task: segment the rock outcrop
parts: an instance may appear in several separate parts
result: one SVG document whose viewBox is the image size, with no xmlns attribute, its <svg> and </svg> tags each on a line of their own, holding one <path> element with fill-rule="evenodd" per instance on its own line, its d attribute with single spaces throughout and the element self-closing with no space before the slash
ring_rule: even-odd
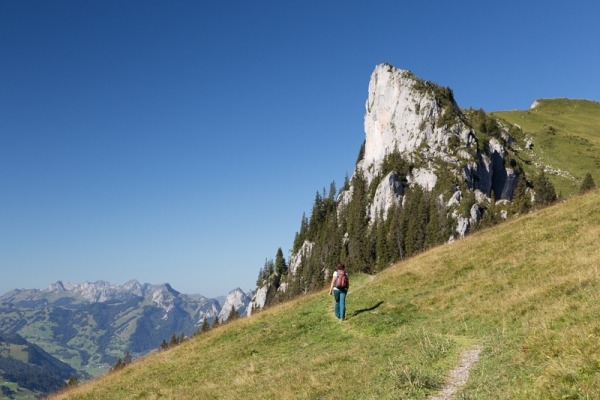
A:
<svg viewBox="0 0 600 400">
<path fill-rule="evenodd" d="M 229 293 L 223 306 L 218 316 L 220 321 L 224 322 L 228 320 L 230 312 L 234 306 L 240 316 L 245 316 L 247 313 L 247 308 L 251 301 L 251 298 L 239 288 L 236 288 Z"/>
<path fill-rule="evenodd" d="M 368 183 L 379 173 L 385 155 L 397 150 L 402 153 L 412 153 L 424 144 L 433 149 L 442 146 L 447 142 L 445 127 L 436 127 L 435 122 L 442 111 L 435 97 L 427 91 L 419 91 L 414 86 L 419 82 L 410 71 L 399 70 L 388 64 L 381 64 L 376 67 L 370 79 L 364 124 L 366 136 L 364 156 L 359 165 Z"/>
<path fill-rule="evenodd" d="M 361 196 L 360 201 L 366 203 L 366 219 L 371 224 L 380 218 L 387 220 L 391 206 L 406 203 L 407 193 L 414 193 L 415 185 L 427 192 L 435 191 L 437 206 L 432 201 L 427 207 L 437 207 L 435 212 L 443 214 L 447 223 L 439 228 L 453 230 L 449 240 L 465 236 L 471 228 L 479 223 L 492 199 L 511 201 L 519 178 L 507 158 L 510 149 L 514 150 L 516 142 L 509 134 L 510 130 L 500 124 L 498 130 L 479 141 L 469 119 L 456 104 L 451 90 L 420 79 L 410 72 L 398 69 L 388 64 L 382 64 L 375 67 L 370 79 L 364 117 L 365 142 L 348 188 L 340 192 L 336 200 L 338 227 L 344 226 L 341 219 L 349 214 L 343 213 L 356 196 Z M 299 250 L 290 255 L 289 274 L 295 276 L 303 259 L 310 256 L 315 245 L 317 254 L 327 254 L 327 250 L 306 240 Z M 263 286 L 258 291 L 253 302 L 254 307 L 263 308 L 275 288 Z M 340 238 L 346 255 L 351 254 L 352 239 L 347 232 Z M 356 179 L 362 179 L 360 186 L 354 187 Z M 322 271 L 325 277 L 328 269 L 323 263 Z"/>
<path fill-rule="evenodd" d="M 315 244 L 307 240 L 303 244 L 299 250 L 290 257 L 288 268 L 289 273 L 295 275 L 302 262 L 302 257 L 308 257 L 310 254 L 314 245 Z"/>
<path fill-rule="evenodd" d="M 376 221 L 379 217 L 380 213 L 383 213 L 383 220 L 387 219 L 387 214 L 390 207 L 398 204 L 401 199 L 404 192 L 401 179 L 398 177 L 397 173 L 392 171 L 384 178 L 382 180 L 378 186 L 372 203 L 370 209 L 370 217 L 371 221 Z"/>
<path fill-rule="evenodd" d="M 270 285 L 266 284 L 257 289 L 252 299 L 247 308 L 247 316 L 251 316 L 254 310 L 262 310 L 265 306 L 272 288 Z"/>
</svg>

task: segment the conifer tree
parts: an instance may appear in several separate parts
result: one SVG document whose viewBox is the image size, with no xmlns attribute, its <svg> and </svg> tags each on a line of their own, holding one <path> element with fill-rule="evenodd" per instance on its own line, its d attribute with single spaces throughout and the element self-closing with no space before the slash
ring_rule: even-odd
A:
<svg viewBox="0 0 600 400">
<path fill-rule="evenodd" d="M 485 228 L 490 227 L 500 222 L 500 217 L 498 213 L 498 210 L 494 196 L 494 191 L 492 190 L 490 197 L 490 203 L 484 212 L 482 217 L 480 221 L 480 227 Z"/>
<path fill-rule="evenodd" d="M 387 227 L 385 222 L 383 219 L 383 210 L 381 210 L 379 219 L 377 220 L 372 229 L 376 231 L 376 271 L 381 271 L 386 268 L 391 260 L 390 260 L 387 241 Z M 388 214 L 388 220 L 391 218 Z"/>
<path fill-rule="evenodd" d="M 590 190 L 595 189 L 595 183 L 592 177 L 591 173 L 587 172 L 585 177 L 580 187 L 580 194 L 582 194 Z"/>
<path fill-rule="evenodd" d="M 513 199 L 513 211 L 520 214 L 524 214 L 528 212 L 531 208 L 531 201 L 529 193 L 527 191 L 527 183 L 525 177 L 523 173 L 519 178 L 519 180 Z"/>
<path fill-rule="evenodd" d="M 118 357 L 118 358 L 114 365 L 112 369 L 112 371 L 117 371 L 123 368 L 124 366 L 124 365 L 120 357 Z"/>
<path fill-rule="evenodd" d="M 73 387 L 78 386 L 79 382 L 79 380 L 77 376 L 71 375 L 68 381 L 67 386 L 69 387 Z M 12 398 L 12 395 L 11 397 L 8 398 Z"/>
<path fill-rule="evenodd" d="M 169 346 L 165 339 L 164 338 L 160 345 L 160 350 L 164 350 L 168 349 Z"/>
<path fill-rule="evenodd" d="M 329 193 L 328 196 L 329 200 L 333 201 L 335 200 L 336 192 L 336 188 L 335 181 L 332 181 L 330 185 Z"/>
<path fill-rule="evenodd" d="M 353 194 L 352 198 L 347 207 L 347 231 L 349 235 L 347 266 L 350 271 L 363 272 L 367 271 L 370 256 L 368 256 L 369 246 L 367 234 L 368 224 L 368 217 L 366 212 L 366 208 L 368 203 L 368 190 L 365 180 L 360 171 L 352 177 Z"/>
<path fill-rule="evenodd" d="M 305 213 L 303 213 L 301 221 L 301 226 L 299 232 L 296 233 L 293 246 L 293 252 L 297 252 L 300 249 L 306 238 L 307 232 L 308 234 L 309 223 Z"/>
<path fill-rule="evenodd" d="M 209 331 L 210 329 L 210 327 L 207 321 L 207 320 L 206 316 L 205 316 L 202 323 L 200 331 L 201 333 L 205 333 Z"/>
<path fill-rule="evenodd" d="M 125 366 L 131 364 L 132 362 L 132 357 L 129 351 L 127 351 L 124 357 L 123 362 L 123 363 Z"/>
<path fill-rule="evenodd" d="M 213 323 L 212 327 L 213 329 L 219 326 L 220 324 L 218 317 L 218 315 L 216 315 L 214 320 Z"/>
<path fill-rule="evenodd" d="M 261 268 L 259 271 L 258 277 L 256 282 L 256 286 L 259 288 L 263 285 L 265 278 L 266 273 L 265 272 L 264 268 Z"/>
<path fill-rule="evenodd" d="M 389 232 L 388 249 L 390 256 L 390 261 L 402 260 L 406 257 L 405 242 L 405 236 L 408 224 L 407 212 L 401 204 L 393 207 L 388 211 L 391 219 Z M 410 191 L 407 191 L 403 202 L 409 203 Z"/>
<path fill-rule="evenodd" d="M 169 343 L 169 347 L 172 347 L 177 345 L 178 344 L 177 337 L 173 332 L 173 334 L 171 338 Z"/>
<path fill-rule="evenodd" d="M 350 182 L 348 174 L 348 173 L 346 170 L 344 181 L 343 187 L 342 187 L 341 191 L 345 191 L 350 189 Z"/>
<path fill-rule="evenodd" d="M 405 241 L 406 253 L 409 256 L 413 255 L 423 250 L 425 242 L 426 230 L 428 219 L 428 209 L 427 198 L 420 185 L 416 185 L 412 190 L 412 194 L 408 207 L 409 218 Z"/>
<path fill-rule="evenodd" d="M 183 331 L 182 332 L 178 339 L 178 344 L 180 344 L 184 342 L 185 340 L 185 335 Z"/>
<path fill-rule="evenodd" d="M 536 177 L 534 181 L 534 188 L 536 193 L 535 200 L 538 205 L 545 206 L 554 203 L 557 199 L 556 193 L 553 185 L 549 179 L 545 175 L 543 169 Z"/>
<path fill-rule="evenodd" d="M 232 305 L 232 307 L 228 316 L 228 321 L 232 321 L 237 319 L 239 318 L 239 314 L 234 305 Z"/>
<path fill-rule="evenodd" d="M 276 254 L 275 263 L 275 270 L 278 275 L 281 276 L 287 273 L 287 267 L 285 258 L 283 257 L 283 253 L 281 248 L 278 248 L 278 250 Z"/>
</svg>

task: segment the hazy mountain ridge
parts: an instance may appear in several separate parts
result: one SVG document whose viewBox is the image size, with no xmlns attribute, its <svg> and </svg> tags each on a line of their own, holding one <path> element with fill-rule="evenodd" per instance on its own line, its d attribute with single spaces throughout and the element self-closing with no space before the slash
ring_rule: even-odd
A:
<svg viewBox="0 0 600 400">
<path fill-rule="evenodd" d="M 223 306 L 215 299 L 211 299 L 198 294 L 188 295 L 179 292 L 167 284 L 140 284 L 136 279 L 121 285 L 101 281 L 78 284 L 58 281 L 43 289 L 14 289 L 0 297 L 0 332 L 17 333 L 45 349 L 54 356 L 67 362 L 74 368 L 92 371 L 101 366 L 111 365 L 128 350 L 137 357 L 158 348 L 161 341 L 170 338 L 173 333 L 191 335 L 199 328 L 205 317 L 210 324 L 224 309 L 228 315 L 232 305 L 244 312 L 253 292 L 244 293 L 240 288 L 234 289 L 223 301 Z"/>
</svg>

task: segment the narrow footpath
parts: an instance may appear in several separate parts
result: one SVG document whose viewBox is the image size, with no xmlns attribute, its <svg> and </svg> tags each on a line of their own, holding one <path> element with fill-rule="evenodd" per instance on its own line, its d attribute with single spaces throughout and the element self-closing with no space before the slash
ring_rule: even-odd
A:
<svg viewBox="0 0 600 400">
<path fill-rule="evenodd" d="M 464 386 L 468 380 L 470 371 L 472 367 L 478 360 L 480 351 L 481 351 L 482 347 L 481 345 L 475 345 L 469 350 L 462 351 L 460 357 L 460 365 L 451 371 L 448 379 L 443 389 L 435 396 L 430 397 L 430 400 L 450 400 L 458 389 L 462 386 Z"/>
</svg>

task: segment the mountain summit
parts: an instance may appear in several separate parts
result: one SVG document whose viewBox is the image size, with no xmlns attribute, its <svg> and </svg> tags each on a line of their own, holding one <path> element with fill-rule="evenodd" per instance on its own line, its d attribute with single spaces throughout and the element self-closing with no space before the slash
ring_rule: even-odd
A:
<svg viewBox="0 0 600 400">
<path fill-rule="evenodd" d="M 526 211 L 529 204 L 539 198 L 533 177 L 527 179 L 518 154 L 527 150 L 527 139 L 519 125 L 506 123 L 480 110 L 461 110 L 457 104 L 452 89 L 416 77 L 412 72 L 385 63 L 376 66 L 369 81 L 364 120 L 365 137 L 352 175 L 337 194 L 335 183 L 331 184 L 329 194 L 317 192 L 310 218 L 303 217 L 295 239 L 287 270 L 276 271 L 267 265 L 260 271 L 257 290 L 248 312 L 323 287 L 338 260 L 344 262 L 350 272 L 377 272 L 395 262 L 434 246 L 461 238 L 476 229 L 493 225 L 513 214 Z M 542 186 L 549 187 L 550 183 L 542 176 Z M 518 196 L 518 207 L 511 203 Z"/>
</svg>

